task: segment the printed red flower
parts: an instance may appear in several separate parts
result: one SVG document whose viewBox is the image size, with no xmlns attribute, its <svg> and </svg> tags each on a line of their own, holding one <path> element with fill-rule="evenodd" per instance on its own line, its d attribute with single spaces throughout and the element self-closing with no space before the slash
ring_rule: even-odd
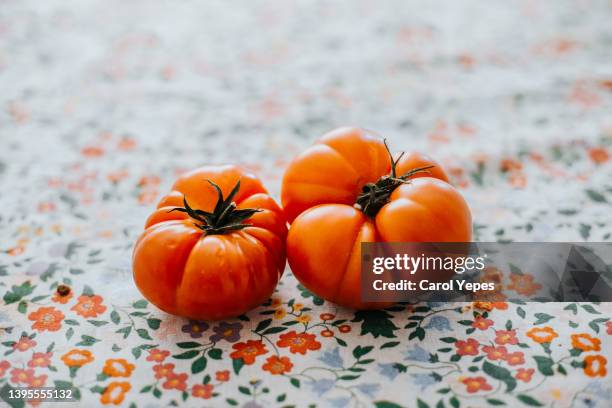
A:
<svg viewBox="0 0 612 408">
<path fill-rule="evenodd" d="M 323 313 L 320 315 L 320 319 L 325 321 L 327 320 L 331 320 L 335 318 L 335 315 L 330 313 Z"/>
<path fill-rule="evenodd" d="M 472 323 L 471 327 L 481 330 L 486 330 L 495 323 L 490 319 L 485 318 L 479 315 L 475 319 Z"/>
<path fill-rule="evenodd" d="M 230 374 L 229 370 L 223 370 L 221 371 L 217 371 L 215 376 L 216 380 L 221 382 L 225 382 L 229 381 L 230 375 Z"/>
<path fill-rule="evenodd" d="M 289 347 L 289 351 L 294 354 L 298 353 L 305 355 L 308 350 L 317 350 L 321 348 L 321 343 L 317 342 L 315 334 L 303 333 L 298 334 L 295 330 L 287 333 L 280 335 L 280 339 L 276 342 L 277 346 L 284 348 L 285 347 Z"/>
<path fill-rule="evenodd" d="M 47 375 L 42 375 L 38 376 L 33 376 L 31 377 L 29 383 L 28 381 L 28 386 L 32 388 L 39 388 L 45 386 L 46 381 L 47 379 Z"/>
<path fill-rule="evenodd" d="M 51 358 L 53 354 L 52 352 L 44 353 L 40 352 L 36 352 L 34 353 L 33 353 L 32 357 L 28 363 L 28 367 L 45 367 L 49 366 L 51 362 Z"/>
<path fill-rule="evenodd" d="M 9 369 L 11 365 L 7 360 L 2 360 L 4 361 L 0 361 L 0 378 L 2 378 L 8 370 Z"/>
<path fill-rule="evenodd" d="M 293 365 L 288 357 L 282 357 L 272 356 L 267 359 L 265 364 L 262 367 L 264 371 L 268 371 L 273 375 L 277 375 L 284 374 L 290 372 Z"/>
<path fill-rule="evenodd" d="M 606 324 L 607 328 L 607 334 L 612 335 L 612 321 L 608 321 Z"/>
<path fill-rule="evenodd" d="M 542 328 L 536 327 L 529 330 L 526 334 L 530 338 L 537 343 L 549 343 L 555 338 L 559 336 L 551 327 L 547 326 Z"/>
<path fill-rule="evenodd" d="M 502 346 L 483 346 L 482 351 L 486 353 L 489 360 L 503 360 L 505 359 L 507 355 L 507 351 L 506 347 Z"/>
<path fill-rule="evenodd" d="M 79 302 L 70 309 L 74 311 L 81 316 L 88 318 L 92 317 L 96 317 L 106 311 L 106 306 L 102 305 L 103 298 L 98 295 L 89 296 L 87 295 L 81 295 L 76 302 Z"/>
<path fill-rule="evenodd" d="M 197 384 L 192 387 L 192 396 L 205 399 L 208 399 L 212 397 L 214 386 L 211 384 Z"/>
<path fill-rule="evenodd" d="M 477 377 L 468 377 L 461 380 L 462 383 L 466 385 L 466 389 L 468 393 L 475 393 L 479 391 L 488 391 L 492 390 L 492 386 L 488 384 L 484 377 L 479 376 Z"/>
<path fill-rule="evenodd" d="M 607 360 L 604 356 L 598 355 L 593 356 L 586 356 L 584 360 L 584 372 L 587 376 L 592 377 L 605 377 L 607 374 L 606 363 L 607 365 Z"/>
<path fill-rule="evenodd" d="M 511 366 L 520 365 L 525 363 L 524 354 L 523 352 L 518 351 L 516 352 L 510 353 L 506 355 L 505 361 Z"/>
<path fill-rule="evenodd" d="M 343 325 L 339 326 L 339 331 L 342 333 L 347 333 L 351 331 L 351 327 L 348 325 Z"/>
<path fill-rule="evenodd" d="M 334 336 L 334 332 L 328 329 L 324 329 L 326 330 L 321 331 L 321 333 L 320 333 L 322 337 L 332 337 Z"/>
<path fill-rule="evenodd" d="M 493 303 L 488 301 L 475 301 L 477 302 L 473 302 L 472 306 L 477 309 L 480 309 L 488 311 L 492 311 L 493 309 Z"/>
<path fill-rule="evenodd" d="M 173 373 L 166 377 L 166 381 L 161 385 L 165 389 L 176 389 L 181 391 L 185 391 L 187 385 L 186 382 L 187 378 L 187 374 L 183 373 L 179 374 Z"/>
<path fill-rule="evenodd" d="M 459 340 L 455 342 L 456 352 L 457 354 L 462 356 L 467 355 L 474 355 L 472 356 L 478 355 L 478 347 L 481 345 L 478 341 L 472 338 L 465 340 Z"/>
<path fill-rule="evenodd" d="M 22 384 L 29 384 L 34 376 L 34 369 L 24 369 L 14 368 L 11 372 L 11 382 L 17 384 L 21 383 Z"/>
<path fill-rule="evenodd" d="M 168 355 L 170 355 L 170 352 L 165 350 L 155 349 L 150 349 L 149 354 L 146 359 L 147 361 L 162 362 L 163 362 Z"/>
<path fill-rule="evenodd" d="M 516 379 L 524 382 L 528 382 L 532 380 L 531 379 L 535 371 L 533 368 L 529 369 L 519 368 L 515 376 Z"/>
<path fill-rule="evenodd" d="M 258 340 L 249 340 L 246 342 L 242 342 L 235 344 L 232 346 L 235 351 L 230 354 L 231 359 L 242 359 L 245 365 L 250 365 L 255 362 L 255 358 L 260 355 L 266 354 L 268 351 L 262 341 Z"/>
<path fill-rule="evenodd" d="M 14 350 L 22 352 L 24 352 L 33 347 L 36 346 L 37 343 L 33 340 L 26 336 L 23 336 L 12 346 Z"/>
<path fill-rule="evenodd" d="M 572 347 L 584 351 L 601 351 L 601 345 L 600 347 L 601 341 L 597 338 L 593 337 L 586 333 L 575 334 L 571 335 L 572 343 Z"/>
<path fill-rule="evenodd" d="M 495 343 L 500 345 L 511 344 L 509 345 L 514 345 L 518 344 L 518 339 L 516 336 L 516 330 L 512 329 L 514 330 L 496 330 L 496 334 Z"/>
<path fill-rule="evenodd" d="M 174 374 L 174 369 L 175 365 L 171 363 L 167 363 L 169 364 L 158 364 L 152 367 L 155 373 L 155 377 L 156 379 L 167 378 Z"/>
<path fill-rule="evenodd" d="M 63 313 L 53 307 L 41 307 L 37 310 L 29 314 L 28 317 L 29 320 L 34 321 L 32 328 L 41 332 L 46 330 L 51 331 L 58 331 L 61 327 L 61 323 L 65 317 Z"/>
</svg>

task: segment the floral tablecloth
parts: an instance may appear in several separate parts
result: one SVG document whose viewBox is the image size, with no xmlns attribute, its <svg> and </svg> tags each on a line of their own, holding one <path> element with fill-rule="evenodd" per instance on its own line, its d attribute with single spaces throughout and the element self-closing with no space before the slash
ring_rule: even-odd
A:
<svg viewBox="0 0 612 408">
<path fill-rule="evenodd" d="M 221 2 L 5 0 L 0 9 L 0 386 L 74 388 L 82 406 L 109 404 L 137 407 L 168 406 L 376 406 L 380 407 L 609 406 L 612 395 L 612 303 L 518 304 L 499 299 L 493 303 L 404 305 L 369 313 L 340 309 L 308 293 L 287 270 L 272 300 L 238 319 L 224 322 L 195 322 L 164 314 L 142 298 L 131 280 L 131 248 L 148 214 L 179 172 L 208 163 L 240 162 L 258 174 L 277 197 L 283 168 L 291 158 L 325 131 L 347 123 L 377 130 L 397 150 L 424 150 L 443 162 L 472 207 L 477 241 L 610 241 L 612 230 L 612 44 L 611 5 L 607 1 L 413 2 L 400 1 L 278 2 L 245 2 L 229 6 Z"/>
</svg>

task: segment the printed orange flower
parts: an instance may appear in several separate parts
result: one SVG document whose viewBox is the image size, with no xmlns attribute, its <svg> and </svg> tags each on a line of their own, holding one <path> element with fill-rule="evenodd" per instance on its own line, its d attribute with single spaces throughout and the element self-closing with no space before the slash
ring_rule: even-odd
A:
<svg viewBox="0 0 612 408">
<path fill-rule="evenodd" d="M 211 398 L 213 393 L 214 387 L 212 384 L 197 384 L 192 387 L 192 396 L 200 398 L 207 399 Z"/>
<path fill-rule="evenodd" d="M 53 354 L 52 352 L 44 353 L 40 352 L 36 352 L 34 353 L 33 353 L 32 357 L 28 363 L 28 367 L 45 367 L 49 366 L 51 362 L 51 358 Z"/>
<path fill-rule="evenodd" d="M 514 345 L 518 344 L 518 340 L 516 336 L 516 330 L 512 329 L 514 330 L 496 330 L 496 334 L 495 343 L 500 345 L 511 344 L 509 345 Z"/>
<path fill-rule="evenodd" d="M 303 333 L 298 334 L 294 331 L 292 331 L 284 334 L 281 334 L 279 339 L 276 344 L 281 348 L 288 347 L 290 352 L 294 354 L 299 353 L 305 355 L 308 350 L 317 350 L 321 348 L 321 343 L 317 342 L 315 334 Z"/>
<path fill-rule="evenodd" d="M 51 299 L 52 301 L 56 303 L 65 304 L 73 297 L 73 293 L 69 292 L 65 295 L 60 295 L 59 293 L 55 292 Z"/>
<path fill-rule="evenodd" d="M 601 347 L 600 348 L 601 341 L 597 338 L 595 338 L 586 333 L 575 334 L 571 335 L 572 343 L 573 348 L 582 350 L 583 351 L 600 351 Z"/>
<path fill-rule="evenodd" d="M 230 374 L 229 370 L 223 370 L 221 371 L 217 371 L 215 376 L 216 380 L 221 382 L 225 382 L 229 381 L 230 375 Z"/>
<path fill-rule="evenodd" d="M 519 368 L 515 376 L 516 379 L 524 382 L 528 382 L 532 380 L 531 379 L 535 371 L 533 368 L 529 369 Z"/>
<path fill-rule="evenodd" d="M 517 171 L 522 170 L 523 166 L 522 163 L 516 160 L 509 158 L 505 159 L 503 159 L 500 164 L 500 169 L 502 172 Z"/>
<path fill-rule="evenodd" d="M 33 347 L 36 346 L 37 343 L 33 340 L 26 336 L 22 336 L 18 341 L 13 344 L 13 349 L 22 352 L 24 352 Z"/>
<path fill-rule="evenodd" d="M 73 293 L 70 287 L 64 284 L 61 284 L 57 286 L 57 287 L 52 298 L 52 301 L 58 303 L 62 304 L 66 304 L 73 296 Z"/>
<path fill-rule="evenodd" d="M 510 366 L 520 365 L 525 363 L 524 357 L 524 353 L 519 351 L 511 353 L 507 353 L 505 360 Z"/>
<path fill-rule="evenodd" d="M 111 382 L 106 388 L 102 394 L 99 401 L 103 404 L 111 404 L 118 405 L 122 403 L 125 397 L 125 394 L 131 390 L 131 385 L 127 382 Z"/>
<path fill-rule="evenodd" d="M 479 391 L 487 391 L 492 390 L 492 386 L 488 384 L 484 377 L 479 376 L 477 377 L 468 377 L 461 380 L 462 383 L 466 385 L 466 389 L 468 393 L 475 393 Z"/>
<path fill-rule="evenodd" d="M 296 322 L 297 321 L 300 323 L 305 324 L 309 322 L 310 322 L 311 318 L 309 315 L 304 314 L 296 318 Z"/>
<path fill-rule="evenodd" d="M 103 155 L 104 155 L 104 151 L 102 148 L 94 146 L 89 146 L 82 149 L 81 152 L 84 156 L 89 157 L 99 157 Z"/>
<path fill-rule="evenodd" d="M 546 327 L 538 328 L 536 327 L 529 330 L 526 334 L 530 338 L 537 343 L 549 343 L 555 338 L 559 336 L 551 327 L 547 326 Z"/>
<path fill-rule="evenodd" d="M 590 377 L 595 377 L 599 376 L 601 377 L 605 377 L 607 373 L 606 365 L 608 360 L 603 356 L 599 355 L 594 356 L 586 356 L 584 360 L 584 373 Z"/>
<path fill-rule="evenodd" d="M 325 321 L 327 320 L 331 320 L 335 318 L 335 315 L 330 313 L 323 313 L 320 315 L 320 319 Z"/>
<path fill-rule="evenodd" d="M 100 314 L 104 313 L 107 308 L 101 304 L 103 300 L 99 295 L 87 296 L 89 295 L 81 295 L 77 300 L 78 303 L 71 308 L 72 311 L 74 311 L 81 316 L 87 318 L 92 317 L 96 317 Z"/>
<path fill-rule="evenodd" d="M 14 368 L 11 372 L 11 382 L 18 384 L 29 384 L 34 376 L 34 369 L 24 369 Z"/>
<path fill-rule="evenodd" d="M 186 373 L 176 374 L 178 373 L 172 373 L 166 377 L 166 381 L 161 385 L 165 389 L 176 389 L 181 391 L 185 391 L 186 387 L 186 383 L 187 375 Z"/>
<path fill-rule="evenodd" d="M 158 379 L 165 378 L 170 376 L 174 374 L 174 369 L 175 365 L 171 363 L 167 363 L 169 364 L 158 364 L 152 367 L 155 373 L 155 378 Z"/>
<path fill-rule="evenodd" d="M 170 355 L 170 352 L 165 350 L 155 349 L 150 349 L 149 354 L 146 359 L 147 361 L 162 362 L 163 362 L 168 355 Z"/>
<path fill-rule="evenodd" d="M 589 149 L 588 154 L 590 158 L 594 163 L 598 164 L 602 164 L 606 162 L 610 159 L 610 155 L 606 149 L 602 147 L 596 147 L 598 148 L 593 148 Z"/>
<path fill-rule="evenodd" d="M 0 361 L 0 378 L 2 378 L 8 370 L 9 369 L 11 365 L 7 360 L 2 360 L 4 361 Z"/>
<path fill-rule="evenodd" d="M 127 151 L 132 150 L 136 147 L 136 141 L 132 138 L 128 137 L 124 137 L 119 141 L 118 146 L 119 150 Z"/>
<path fill-rule="evenodd" d="M 525 296 L 530 296 L 536 293 L 542 288 L 542 285 L 534 281 L 533 276 L 526 274 L 521 275 L 513 273 L 510 277 L 512 282 L 507 286 L 508 289 L 513 290 L 518 293 Z"/>
<path fill-rule="evenodd" d="M 285 317 L 287 313 L 285 309 L 281 308 L 276 310 L 275 310 L 274 314 L 274 318 L 277 319 L 281 319 Z"/>
<path fill-rule="evenodd" d="M 457 354 L 462 356 L 467 355 L 474 355 L 472 356 L 478 355 L 478 347 L 481 345 L 478 341 L 472 338 L 465 340 L 459 340 L 455 342 L 456 352 Z"/>
<path fill-rule="evenodd" d="M 41 332 L 46 330 L 51 331 L 58 331 L 65 316 L 62 312 L 53 307 L 41 307 L 34 312 L 33 312 L 28 315 L 28 319 L 35 322 L 32 324 L 32 328 Z"/>
<path fill-rule="evenodd" d="M 290 372 L 293 365 L 288 357 L 282 357 L 272 356 L 266 359 L 266 363 L 262 367 L 264 371 L 268 371 L 273 375 L 279 375 L 284 374 Z"/>
<path fill-rule="evenodd" d="M 339 326 L 339 331 L 342 333 L 347 333 L 351 331 L 351 327 L 348 325 L 343 325 Z"/>
<path fill-rule="evenodd" d="M 259 355 L 266 354 L 268 351 L 264 344 L 259 340 L 249 340 L 246 342 L 242 342 L 235 344 L 232 346 L 235 351 L 230 354 L 231 359 L 242 359 L 245 365 L 250 365 L 255 362 L 255 358 Z"/>
<path fill-rule="evenodd" d="M 483 346 L 482 351 L 486 353 L 489 360 L 503 360 L 505 359 L 507 355 L 507 351 L 506 347 L 502 346 Z"/>
<path fill-rule="evenodd" d="M 302 303 L 296 303 L 292 306 L 294 311 L 297 312 L 301 310 L 304 306 Z"/>
<path fill-rule="evenodd" d="M 111 377 L 129 377 L 134 369 L 135 365 L 128 363 L 125 359 L 122 358 L 118 359 L 107 359 L 103 368 L 103 373 Z"/>
<path fill-rule="evenodd" d="M 486 330 L 491 326 L 492 326 L 494 322 L 490 319 L 485 318 L 479 315 L 475 319 L 472 323 L 471 327 L 481 330 Z"/>
<path fill-rule="evenodd" d="M 44 386 L 46 382 L 47 378 L 47 375 L 42 375 L 38 376 L 32 376 L 28 382 L 28 386 L 32 388 L 39 388 Z"/>
<path fill-rule="evenodd" d="M 80 367 L 93 361 L 94 359 L 93 355 L 89 350 L 77 349 L 73 349 L 67 353 L 62 356 L 61 359 L 66 366 L 73 367 Z"/>
</svg>

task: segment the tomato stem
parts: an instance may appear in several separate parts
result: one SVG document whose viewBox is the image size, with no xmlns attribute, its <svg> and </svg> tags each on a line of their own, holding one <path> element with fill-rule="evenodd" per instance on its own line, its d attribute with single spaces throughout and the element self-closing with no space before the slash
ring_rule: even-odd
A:
<svg viewBox="0 0 612 408">
<path fill-rule="evenodd" d="M 388 203 L 390 196 L 395 189 L 401 185 L 409 182 L 410 177 L 418 173 L 429 173 L 429 169 L 436 166 L 431 165 L 413 169 L 399 176 L 397 174 L 397 165 L 405 153 L 401 152 L 397 159 L 394 159 L 392 154 L 385 139 L 384 144 L 389 156 L 391 164 L 391 173 L 383 176 L 375 183 L 367 183 L 362 187 L 362 191 L 358 196 L 354 207 L 360 210 L 369 217 L 375 217 L 378 212 L 384 205 Z"/>
<path fill-rule="evenodd" d="M 194 224 L 208 235 L 220 234 L 245 228 L 252 225 L 244 222 L 256 213 L 262 211 L 259 209 L 237 209 L 237 205 L 233 200 L 240 188 L 240 179 L 236 184 L 228 196 L 224 198 L 221 188 L 211 180 L 207 179 L 208 183 L 216 190 L 218 198 L 213 212 L 209 212 L 198 209 L 194 209 L 188 204 L 186 194 L 183 198 L 184 207 L 175 207 L 168 212 L 176 211 L 183 212 L 189 215 L 193 219 L 199 222 Z"/>
</svg>

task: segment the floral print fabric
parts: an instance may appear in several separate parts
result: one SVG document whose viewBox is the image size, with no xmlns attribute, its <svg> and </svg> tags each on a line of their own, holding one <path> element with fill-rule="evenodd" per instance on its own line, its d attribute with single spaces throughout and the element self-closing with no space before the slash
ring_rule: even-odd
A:
<svg viewBox="0 0 612 408">
<path fill-rule="evenodd" d="M 316 406 L 443 407 L 500 406 L 608 406 L 611 398 L 612 305 L 605 303 L 516 304 L 502 298 L 471 304 L 416 304 L 369 312 L 340 309 L 307 292 L 287 270 L 271 300 L 238 319 L 221 322 L 193 321 L 165 314 L 142 298 L 131 280 L 131 249 L 148 213 L 181 171 L 209 163 L 240 162 L 259 175 L 278 198 L 281 174 L 288 161 L 325 131 L 347 123 L 378 130 L 395 150 L 422 149 L 443 163 L 473 209 L 475 239 L 483 241 L 609 241 L 611 236 L 612 162 L 610 7 L 606 2 L 468 2 L 430 3 L 353 1 L 328 3 L 244 2 L 241 7 L 194 3 L 94 1 L 73 3 L 50 1 L 5 1 L 0 9 L 0 184 L 0 386 L 74 388 L 82 406 Z M 525 272 L 504 284 L 518 292 L 536 285 Z"/>
</svg>

